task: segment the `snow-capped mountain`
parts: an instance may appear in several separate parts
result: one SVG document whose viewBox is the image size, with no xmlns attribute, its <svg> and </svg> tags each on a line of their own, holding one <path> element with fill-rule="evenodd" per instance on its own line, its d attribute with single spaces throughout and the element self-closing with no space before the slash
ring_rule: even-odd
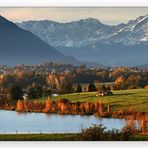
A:
<svg viewBox="0 0 148 148">
<path fill-rule="evenodd" d="M 19 23 L 17 23 L 18 27 L 19 25 L 20 27 L 30 31 L 37 35 L 43 40 L 47 42 L 53 46 L 54 47 L 82 47 L 88 45 L 86 44 L 91 44 L 99 40 L 106 39 L 108 36 L 108 34 L 112 34 L 113 32 L 113 27 L 106 25 L 102 24 L 100 21 L 95 19 L 90 18 L 84 20 L 76 21 L 68 23 L 60 23 L 52 21 L 47 20 L 41 21 L 31 21 Z"/>
<path fill-rule="evenodd" d="M 43 40 L 55 48 L 59 51 L 67 55 L 73 56 L 85 61 L 90 61 L 110 65 L 134 65 L 146 63 L 148 62 L 148 15 L 144 15 L 146 16 L 141 16 L 134 20 L 131 20 L 126 24 L 123 23 L 115 26 L 111 26 L 103 24 L 99 20 L 91 18 L 86 19 L 82 19 L 78 21 L 75 21 L 67 23 L 60 23 L 53 21 L 46 20 L 38 21 L 28 21 L 16 24 L 22 28 L 30 31 L 38 36 Z M 137 58 L 138 55 L 138 60 Z"/>
<path fill-rule="evenodd" d="M 147 43 L 148 41 L 148 15 L 144 16 L 141 16 L 136 19 L 137 20 L 132 20 L 130 21 L 121 28 L 114 33 L 110 38 L 110 39 L 116 43 L 120 42 L 121 43 L 125 44 L 126 45 L 133 45 L 140 44 L 144 42 Z"/>
</svg>

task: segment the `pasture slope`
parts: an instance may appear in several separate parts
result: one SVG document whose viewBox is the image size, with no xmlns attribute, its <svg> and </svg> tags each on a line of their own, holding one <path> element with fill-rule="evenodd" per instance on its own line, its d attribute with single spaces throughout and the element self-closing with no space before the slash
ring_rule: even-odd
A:
<svg viewBox="0 0 148 148">
<path fill-rule="evenodd" d="M 96 96 L 96 92 L 90 92 L 76 93 L 60 95 L 57 97 L 51 97 L 52 102 L 53 101 L 58 101 L 56 100 L 65 98 L 70 100 L 73 102 L 78 102 L 76 101 L 84 102 L 88 101 L 89 102 L 96 102 L 102 99 L 102 102 L 106 105 L 110 105 L 111 107 L 111 111 L 113 111 L 121 109 L 128 109 L 129 105 L 130 107 L 131 105 L 134 110 L 135 111 L 144 112 L 148 112 L 148 89 L 133 89 L 131 90 L 121 90 L 113 91 L 113 95 L 111 96 Z M 43 98 L 42 99 L 38 99 L 36 100 L 40 102 L 44 102 L 48 99 L 47 98 Z"/>
</svg>

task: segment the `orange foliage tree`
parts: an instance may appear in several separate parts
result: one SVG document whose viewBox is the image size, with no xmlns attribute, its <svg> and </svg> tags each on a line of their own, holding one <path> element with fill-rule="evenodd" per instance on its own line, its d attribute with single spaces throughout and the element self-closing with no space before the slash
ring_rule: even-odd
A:
<svg viewBox="0 0 148 148">
<path fill-rule="evenodd" d="M 90 111 L 94 113 L 95 107 L 94 103 L 90 103 Z"/>
<path fill-rule="evenodd" d="M 82 113 L 83 113 L 87 112 L 85 111 L 85 107 L 84 103 L 81 103 L 80 105 L 80 109 Z"/>
<path fill-rule="evenodd" d="M 65 113 L 67 109 L 67 105 L 63 103 L 61 105 L 61 112 L 64 113 Z"/>
<path fill-rule="evenodd" d="M 95 107 L 94 112 L 98 112 L 99 108 L 99 102 L 95 102 L 94 105 L 94 109 Z"/>
<path fill-rule="evenodd" d="M 87 102 L 85 104 L 85 109 L 88 114 L 90 111 L 90 104 L 91 103 Z"/>
<path fill-rule="evenodd" d="M 39 105 L 38 101 L 35 100 L 34 103 L 34 109 L 37 109 L 35 110 L 39 109 Z"/>
<path fill-rule="evenodd" d="M 23 104 L 20 99 L 19 101 L 18 99 L 17 104 L 16 110 L 21 112 L 22 110 L 23 112 L 24 107 L 23 109 Z"/>
<path fill-rule="evenodd" d="M 103 109 L 102 100 L 100 100 L 99 105 L 99 113 L 102 114 Z"/>
<path fill-rule="evenodd" d="M 50 111 L 51 109 L 52 103 L 50 99 L 48 98 L 46 101 L 46 102 L 45 106 L 46 110 Z"/>
<path fill-rule="evenodd" d="M 25 99 L 24 102 L 24 107 L 25 111 L 28 111 L 29 107 L 29 104 L 28 99 Z"/>
<path fill-rule="evenodd" d="M 107 108 L 107 112 L 110 112 L 110 105 L 108 105 Z"/>
</svg>

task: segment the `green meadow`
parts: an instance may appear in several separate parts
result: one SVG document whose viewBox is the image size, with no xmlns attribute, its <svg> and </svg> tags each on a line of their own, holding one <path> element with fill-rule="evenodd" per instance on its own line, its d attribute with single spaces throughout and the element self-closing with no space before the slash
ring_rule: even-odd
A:
<svg viewBox="0 0 148 148">
<path fill-rule="evenodd" d="M 56 97 L 51 97 L 52 102 L 53 101 L 57 101 L 57 100 L 65 98 L 70 100 L 73 102 L 78 102 L 76 101 L 84 102 L 88 101 L 89 102 L 96 102 L 102 99 L 102 102 L 106 105 L 110 105 L 111 109 L 111 111 L 113 111 L 121 109 L 128 109 L 130 105 L 136 111 L 148 112 L 148 89 L 133 89 L 131 90 L 121 90 L 113 91 L 113 95 L 109 96 L 96 96 L 97 92 L 90 92 L 76 93 L 60 95 Z M 43 98 L 42 99 L 38 99 L 36 100 L 40 102 L 44 102 L 48 99 L 47 98 Z"/>
<path fill-rule="evenodd" d="M 66 133 L 68 134 L 64 133 L 66 134 L 0 134 L 0 141 L 78 141 L 77 134 L 73 134 L 69 133 L 70 134 Z M 132 142 L 133 141 L 148 141 L 148 135 L 134 135 Z"/>
</svg>

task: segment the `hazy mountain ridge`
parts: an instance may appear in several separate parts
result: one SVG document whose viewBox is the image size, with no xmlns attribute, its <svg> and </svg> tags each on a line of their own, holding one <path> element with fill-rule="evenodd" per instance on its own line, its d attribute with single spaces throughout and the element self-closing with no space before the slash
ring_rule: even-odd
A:
<svg viewBox="0 0 148 148">
<path fill-rule="evenodd" d="M 84 64 L 96 66 L 103 66 L 96 63 L 88 62 L 82 62 L 77 60 L 73 57 L 71 56 L 67 56 L 60 52 L 56 50 L 48 44 L 40 39 L 39 37 L 29 31 L 22 29 L 12 22 L 1 16 L 0 17 L 0 42 L 1 40 L 0 49 L 0 64 L 3 65 L 11 65 L 11 66 L 19 64 L 40 64 L 46 62 L 53 62 L 67 64 L 79 65 Z"/>
<path fill-rule="evenodd" d="M 53 49 L 51 46 L 44 42 L 39 38 L 30 32 L 23 30 L 13 23 L 4 18 L 5 17 L 0 16 L 0 38 L 1 42 L 0 47 L 1 48 L 0 53 L 1 58 L 0 59 L 0 63 L 3 64 L 13 65 L 22 63 L 31 64 L 37 64 L 42 63 L 48 61 L 62 62 L 65 59 L 66 62 L 67 57 L 61 53 Z"/>
<path fill-rule="evenodd" d="M 99 20 L 91 18 L 85 19 L 80 20 L 67 23 L 60 23 L 53 21 L 46 20 L 40 21 L 28 21 L 20 23 L 17 23 L 17 25 L 24 29 L 28 30 L 32 32 L 38 36 L 43 40 L 48 43 L 59 51 L 67 55 L 76 57 L 80 60 L 89 61 L 103 64 L 108 65 L 137 65 L 147 63 L 148 55 L 148 15 L 144 15 L 146 16 L 141 16 L 134 20 L 131 20 L 126 24 L 123 23 L 115 26 L 111 26 L 103 24 Z M 138 60 L 137 58 L 138 55 Z"/>
<path fill-rule="evenodd" d="M 53 46 L 54 47 L 82 47 L 91 42 L 91 45 L 93 42 L 97 42 L 95 40 L 96 38 L 100 40 L 101 39 L 106 38 L 106 35 L 110 33 L 111 35 L 112 31 L 112 27 L 107 25 L 102 24 L 99 20 L 89 18 L 89 19 L 77 21 L 74 21 L 70 23 L 60 23 L 53 21 L 46 20 L 42 21 L 30 21 L 21 23 L 17 23 L 17 25 L 24 29 L 28 30 L 39 36 L 41 39 L 47 42 Z M 98 37 L 98 34 L 102 35 Z"/>
<path fill-rule="evenodd" d="M 99 20 L 91 18 L 86 19 L 77 21 L 75 21 L 68 23 L 60 23 L 53 21 L 46 20 L 40 21 L 28 21 L 20 23 L 16 24 L 22 28 L 23 28 L 32 32 L 37 35 L 42 39 L 50 44 L 54 47 L 82 47 L 87 45 L 88 44 L 90 45 L 98 42 L 99 41 L 110 44 L 114 41 L 114 43 L 120 42 L 126 45 L 127 44 L 136 44 L 140 42 L 148 41 L 148 38 L 146 38 L 148 34 L 148 15 L 139 17 L 135 20 L 131 20 L 126 24 L 120 24 L 116 26 L 112 26 L 106 25 L 100 22 Z M 131 40 L 129 43 L 129 36 Z M 145 36 L 145 41 L 144 39 Z M 128 37 L 128 42 L 127 40 Z"/>
</svg>

